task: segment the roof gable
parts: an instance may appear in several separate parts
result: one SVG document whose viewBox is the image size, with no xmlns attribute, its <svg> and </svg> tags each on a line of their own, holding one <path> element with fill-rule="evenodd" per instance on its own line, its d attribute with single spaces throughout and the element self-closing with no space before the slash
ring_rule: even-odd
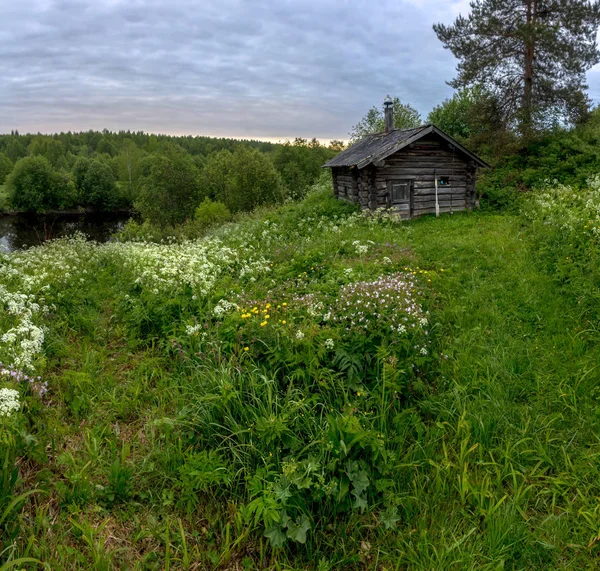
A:
<svg viewBox="0 0 600 571">
<path fill-rule="evenodd" d="M 416 128 L 400 130 L 393 130 L 388 133 L 379 133 L 368 135 L 323 165 L 325 167 L 355 166 L 360 169 L 376 161 L 382 160 L 429 134 L 434 134 L 454 146 L 457 150 L 484 167 L 489 168 L 490 165 L 471 152 L 451 137 L 433 125 L 427 125 Z"/>
</svg>

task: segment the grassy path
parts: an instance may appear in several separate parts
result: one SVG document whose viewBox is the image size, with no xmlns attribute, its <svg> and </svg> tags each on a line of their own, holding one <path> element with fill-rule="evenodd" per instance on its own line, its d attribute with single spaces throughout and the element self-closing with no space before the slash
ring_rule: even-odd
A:
<svg viewBox="0 0 600 571">
<path fill-rule="evenodd" d="M 408 228 L 408 238 L 422 265 L 436 270 L 445 277 L 435 282 L 439 297 L 432 311 L 444 354 L 448 356 L 443 365 L 440 386 L 421 403 L 421 414 L 430 421 L 411 452 L 415 468 L 411 482 L 417 523 L 403 542 L 402 554 L 408 565 L 421 568 L 596 568 L 600 520 L 599 436 L 600 432 L 599 374 L 600 354 L 597 335 L 586 322 L 577 300 L 565 298 L 551 277 L 537 270 L 531 245 L 517 218 L 496 216 L 472 216 L 419 221 Z"/>
</svg>

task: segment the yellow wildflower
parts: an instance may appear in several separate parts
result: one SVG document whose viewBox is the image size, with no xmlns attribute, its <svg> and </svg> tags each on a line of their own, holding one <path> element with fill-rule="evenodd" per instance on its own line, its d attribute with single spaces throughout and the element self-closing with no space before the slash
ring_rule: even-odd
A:
<svg viewBox="0 0 600 571">
<path fill-rule="evenodd" d="M 244 351 L 248 351 L 249 349 L 250 348 L 246 346 L 245 348 L 244 346 Z"/>
<path fill-rule="evenodd" d="M 264 322 L 260 323 L 260 326 L 263 327 L 266 325 L 267 325 L 268 322 L 266 321 L 262 321 Z"/>
</svg>

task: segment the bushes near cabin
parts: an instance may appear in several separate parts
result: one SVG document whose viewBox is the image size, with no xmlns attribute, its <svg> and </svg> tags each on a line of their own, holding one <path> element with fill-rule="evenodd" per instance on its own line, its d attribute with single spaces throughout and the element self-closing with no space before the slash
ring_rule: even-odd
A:
<svg viewBox="0 0 600 571">
<path fill-rule="evenodd" d="M 536 255 L 548 273 L 584 307 L 598 307 L 600 280 L 600 176 L 589 177 L 585 186 L 581 187 L 565 185 L 556 183 L 545 185 L 537 189 L 524 201 L 523 214 L 529 225 L 529 230 L 536 245 Z M 593 311 L 597 316 L 597 308 Z"/>
</svg>

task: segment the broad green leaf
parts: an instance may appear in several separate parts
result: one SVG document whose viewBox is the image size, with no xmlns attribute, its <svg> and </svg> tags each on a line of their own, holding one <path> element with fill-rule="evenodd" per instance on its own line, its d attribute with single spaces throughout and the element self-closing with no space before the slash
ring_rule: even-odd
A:
<svg viewBox="0 0 600 571">
<path fill-rule="evenodd" d="M 289 522 L 288 525 L 287 537 L 299 543 L 305 544 L 307 537 L 307 533 L 311 526 L 308 518 L 304 514 L 295 522 Z"/>
<path fill-rule="evenodd" d="M 281 525 L 276 524 L 271 527 L 265 531 L 264 536 L 269 539 L 270 543 L 273 547 L 282 547 L 286 539 L 286 535 L 283 533 Z"/>
</svg>

